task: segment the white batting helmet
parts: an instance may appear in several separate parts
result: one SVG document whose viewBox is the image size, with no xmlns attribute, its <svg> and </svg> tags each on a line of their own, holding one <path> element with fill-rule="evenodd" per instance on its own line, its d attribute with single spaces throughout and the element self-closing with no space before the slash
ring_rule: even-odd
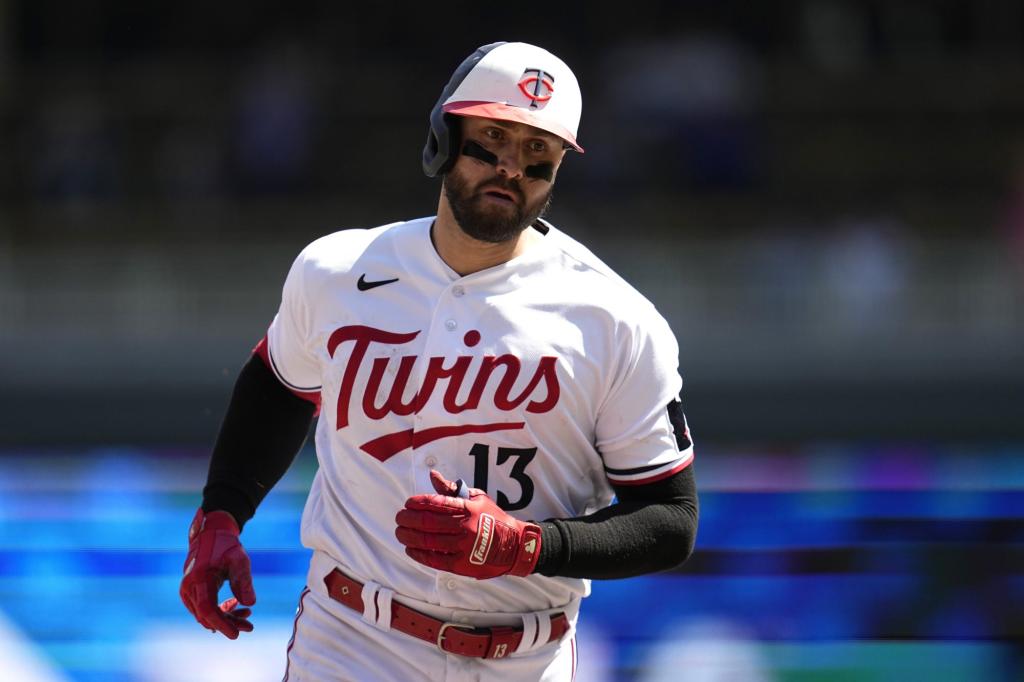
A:
<svg viewBox="0 0 1024 682">
<path fill-rule="evenodd" d="M 456 69 L 431 112 L 428 138 L 423 153 L 423 168 L 426 175 L 433 177 L 448 170 L 458 154 L 458 127 L 452 116 L 474 116 L 525 123 L 563 138 L 566 147 L 584 152 L 576 138 L 581 114 L 582 100 L 577 78 L 563 61 L 546 50 L 522 42 L 497 42 L 480 47 Z"/>
</svg>

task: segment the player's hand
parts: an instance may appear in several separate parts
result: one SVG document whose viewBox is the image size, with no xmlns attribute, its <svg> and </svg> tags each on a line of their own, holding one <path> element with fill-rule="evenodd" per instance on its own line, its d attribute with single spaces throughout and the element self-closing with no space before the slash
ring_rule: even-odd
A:
<svg viewBox="0 0 1024 682">
<path fill-rule="evenodd" d="M 445 479 L 438 471 L 431 471 L 431 481 L 437 493 L 411 496 L 396 516 L 396 537 L 406 548 L 407 555 L 421 563 L 437 569 L 479 579 L 486 579 L 504 575 L 526 576 L 532 573 L 539 557 L 541 545 L 541 531 L 538 525 L 518 520 L 499 508 L 495 502 L 479 489 L 468 488 L 468 497 L 459 497 L 459 485 Z"/>
<path fill-rule="evenodd" d="M 189 547 L 180 588 L 180 596 L 185 606 L 201 625 L 213 631 L 218 631 L 230 639 L 236 639 L 241 631 L 250 632 L 254 629 L 248 618 L 256 599 L 252 583 L 250 561 L 239 540 L 240 529 L 231 514 L 225 511 L 214 511 L 206 513 L 198 509 L 189 530 Z M 227 579 L 234 597 L 218 605 L 218 591 Z"/>
</svg>

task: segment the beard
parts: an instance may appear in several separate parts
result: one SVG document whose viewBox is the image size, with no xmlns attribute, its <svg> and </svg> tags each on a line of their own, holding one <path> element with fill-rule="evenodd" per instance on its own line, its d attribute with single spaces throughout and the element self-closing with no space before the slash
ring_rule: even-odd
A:
<svg viewBox="0 0 1024 682">
<path fill-rule="evenodd" d="M 545 213 L 551 203 L 552 188 L 531 204 L 527 204 L 524 194 L 517 181 L 503 179 L 499 176 L 483 181 L 471 188 L 467 179 L 453 169 L 444 178 L 443 189 L 455 220 L 465 234 L 477 240 L 490 243 L 502 243 L 515 238 Z M 486 192 L 480 191 L 483 186 L 505 190 L 515 196 L 515 202 L 503 206 L 485 199 Z"/>
</svg>

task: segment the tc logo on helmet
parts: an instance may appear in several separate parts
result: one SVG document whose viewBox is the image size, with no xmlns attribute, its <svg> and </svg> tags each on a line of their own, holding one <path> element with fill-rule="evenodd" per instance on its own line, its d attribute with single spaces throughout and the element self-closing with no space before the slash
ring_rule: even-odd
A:
<svg viewBox="0 0 1024 682">
<path fill-rule="evenodd" d="M 554 77 L 550 74 L 540 69 L 526 69 L 517 86 L 530 101 L 530 108 L 539 108 L 539 103 L 544 103 L 551 99 L 554 89 Z"/>
</svg>

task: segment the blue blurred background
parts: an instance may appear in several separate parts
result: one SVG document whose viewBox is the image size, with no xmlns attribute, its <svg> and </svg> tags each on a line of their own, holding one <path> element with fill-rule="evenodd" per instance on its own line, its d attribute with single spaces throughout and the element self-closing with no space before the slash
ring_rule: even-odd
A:
<svg viewBox="0 0 1024 682">
<path fill-rule="evenodd" d="M 286 270 L 300 247 L 321 234 L 433 213 L 439 186 L 418 170 L 428 111 L 455 66 L 478 45 L 500 39 L 541 43 L 573 65 L 585 96 L 580 141 L 588 152 L 566 159 L 550 218 L 589 246 L 657 304 L 680 337 L 685 407 L 697 442 L 702 514 L 697 552 L 680 571 L 625 581 L 597 581 L 581 617 L 579 680 L 1019 680 L 1024 668 L 1024 4 L 1009 0 L 719 2 L 634 0 L 628 6 L 546 3 L 542 5 L 281 3 L 0 0 L 0 681 L 278 680 L 308 555 L 298 544 L 298 515 L 316 464 L 308 447 L 245 530 L 259 597 L 253 634 L 231 643 L 196 626 L 176 598 L 187 526 L 198 503 L 209 451 L 237 372 L 274 314 Z"/>
</svg>

